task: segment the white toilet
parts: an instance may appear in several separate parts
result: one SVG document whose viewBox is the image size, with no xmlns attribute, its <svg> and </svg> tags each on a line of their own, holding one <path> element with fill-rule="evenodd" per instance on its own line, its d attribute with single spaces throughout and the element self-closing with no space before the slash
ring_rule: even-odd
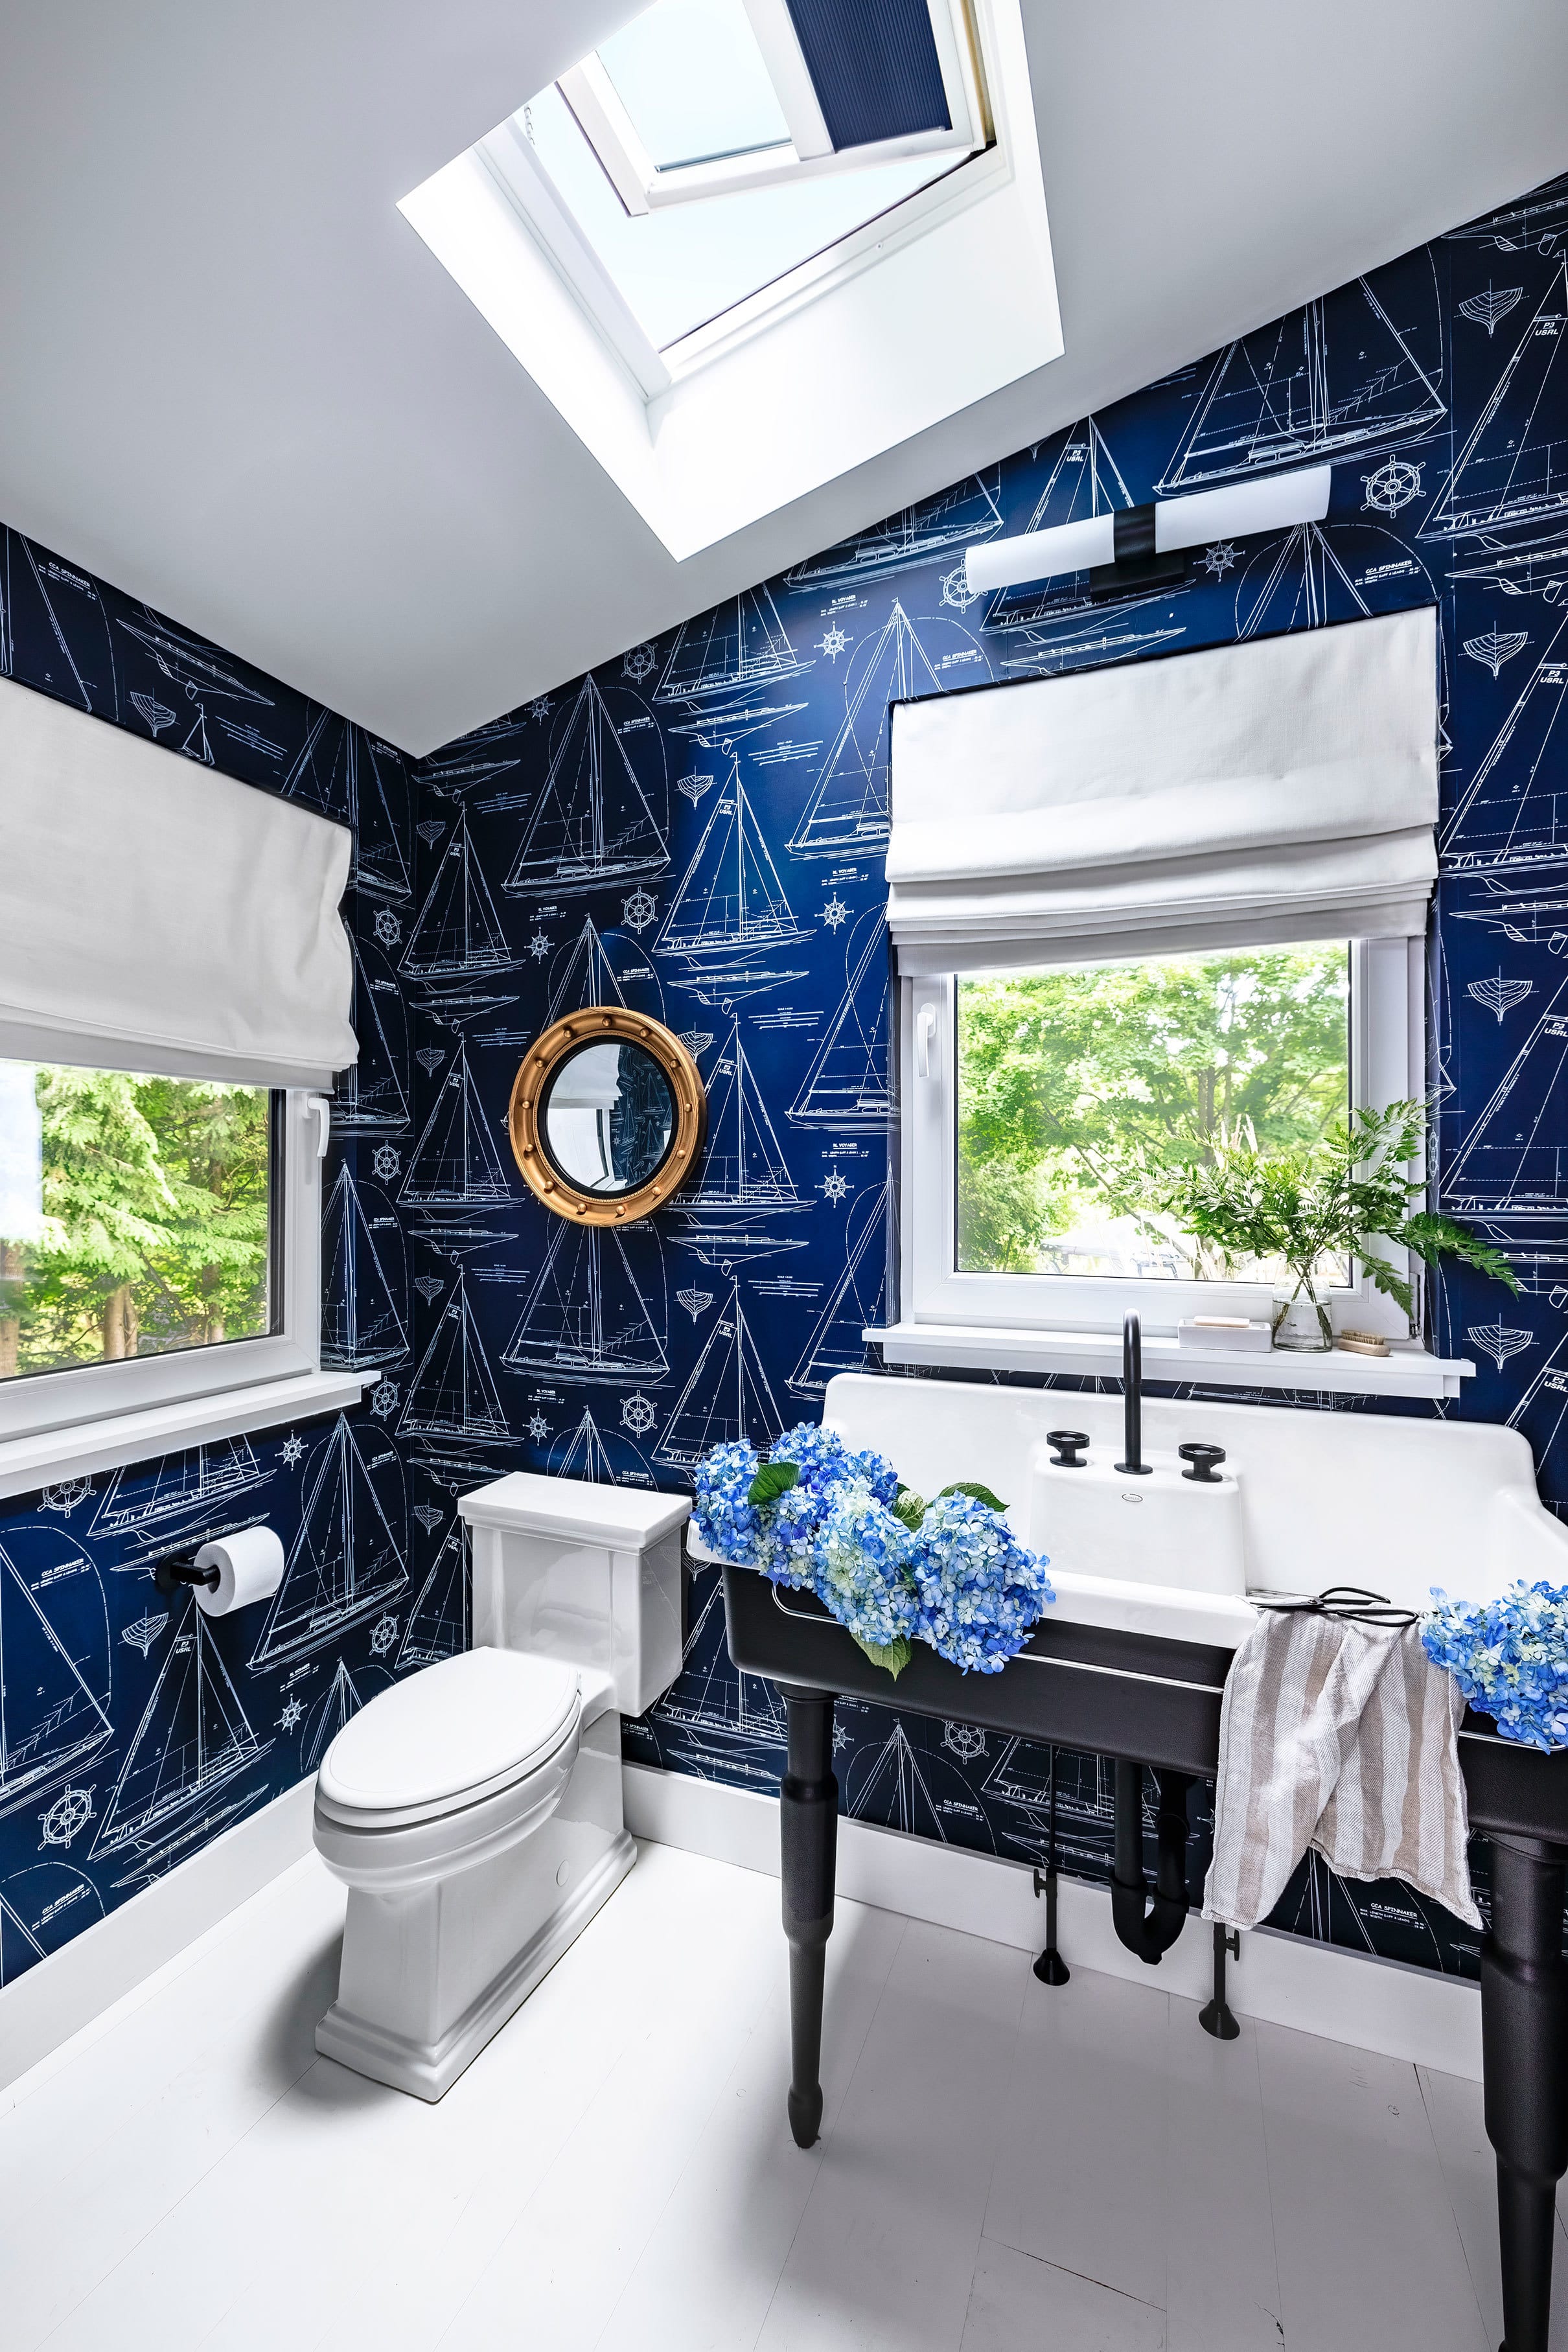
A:
<svg viewBox="0 0 1568 2352">
<path fill-rule="evenodd" d="M 371 1701 L 338 1734 L 321 1766 L 315 1802 L 314 1842 L 328 1867 L 349 1889 L 338 1999 L 316 2029 L 317 2049 L 356 2071 L 428 2100 L 437 2100 L 570 1945 L 632 1866 L 637 1852 L 623 1822 L 619 1715 L 640 1715 L 674 1681 L 681 1662 L 681 1529 L 690 1507 L 684 1497 L 518 1473 L 462 1496 L 458 1508 L 472 1530 L 474 1649 L 415 1674 Z"/>
</svg>

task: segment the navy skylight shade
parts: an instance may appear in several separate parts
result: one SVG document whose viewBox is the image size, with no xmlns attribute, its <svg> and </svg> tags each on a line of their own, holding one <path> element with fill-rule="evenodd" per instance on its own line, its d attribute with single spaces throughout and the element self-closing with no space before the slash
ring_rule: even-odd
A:
<svg viewBox="0 0 1568 2352">
<path fill-rule="evenodd" d="M 938 55 L 925 0 L 785 0 L 835 151 L 952 126 Z"/>
</svg>

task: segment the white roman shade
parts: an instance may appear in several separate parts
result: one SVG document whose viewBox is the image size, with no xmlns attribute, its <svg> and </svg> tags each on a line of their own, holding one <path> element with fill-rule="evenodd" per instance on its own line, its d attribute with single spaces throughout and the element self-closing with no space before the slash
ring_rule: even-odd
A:
<svg viewBox="0 0 1568 2352">
<path fill-rule="evenodd" d="M 348 877 L 352 838 L 345 828 L 15 683 L 0 678 L 0 1058 L 79 1064 L 258 1085 L 322 1087 L 358 1056 L 351 1019 L 352 956 L 338 907 Z"/>
<path fill-rule="evenodd" d="M 1436 610 L 1427 608 L 1117 667 L 897 704 L 892 714 L 889 918 L 901 971 L 916 973 L 1156 953 L 1282 939 L 1421 934 L 1436 868 L 1437 734 Z"/>
</svg>

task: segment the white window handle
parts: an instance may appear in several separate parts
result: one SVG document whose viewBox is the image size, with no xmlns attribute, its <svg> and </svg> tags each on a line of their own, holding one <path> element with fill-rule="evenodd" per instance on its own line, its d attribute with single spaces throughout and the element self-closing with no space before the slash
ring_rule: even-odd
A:
<svg viewBox="0 0 1568 2352">
<path fill-rule="evenodd" d="M 937 1006 L 927 1002 L 921 1009 L 918 1016 L 916 1034 L 918 1075 L 924 1080 L 940 1075 L 939 1019 Z"/>
<path fill-rule="evenodd" d="M 305 1109 L 315 1120 L 317 1125 L 316 1158 L 319 1161 L 325 1160 L 331 1136 L 331 1110 L 330 1098 L 318 1093 L 306 1096 Z"/>
</svg>

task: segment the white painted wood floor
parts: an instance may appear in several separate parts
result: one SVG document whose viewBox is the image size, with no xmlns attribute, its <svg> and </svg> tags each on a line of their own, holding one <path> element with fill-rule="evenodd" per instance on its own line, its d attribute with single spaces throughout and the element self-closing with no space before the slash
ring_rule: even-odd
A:
<svg viewBox="0 0 1568 2352">
<path fill-rule="evenodd" d="M 1019 1951 L 843 1902 L 830 1947 L 822 2142 L 802 2154 L 787 2137 L 785 1967 L 775 1881 L 655 1845 L 578 1944 L 439 2106 L 431 2109 L 316 2058 L 311 2032 L 334 1990 L 343 1896 L 310 1856 L 0 2101 L 0 2341 L 8 2352 L 1492 2352 L 1501 2334 L 1490 2171 L 1478 2086 L 1268 2025 L 1222 2046 L 1200 2032 L 1193 2002 L 1079 1969 L 1061 1991 L 1039 1987 Z M 1561 2261 L 1559 2344 L 1568 2352 L 1568 2261 Z"/>
</svg>

